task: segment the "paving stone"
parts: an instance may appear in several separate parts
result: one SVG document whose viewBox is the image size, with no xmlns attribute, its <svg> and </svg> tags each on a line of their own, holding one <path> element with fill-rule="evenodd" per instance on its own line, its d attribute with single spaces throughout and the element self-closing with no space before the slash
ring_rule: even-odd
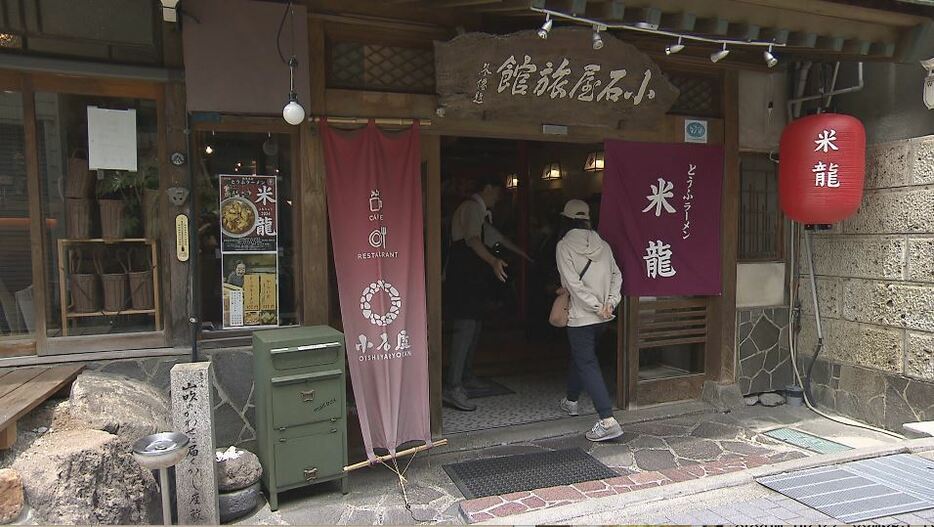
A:
<svg viewBox="0 0 934 527">
<path fill-rule="evenodd" d="M 710 439 L 734 439 L 740 434 L 740 427 L 728 424 L 713 422 L 703 422 L 689 434 L 695 437 Z"/>
<path fill-rule="evenodd" d="M 715 441 L 700 439 L 685 439 L 677 438 L 669 441 L 671 448 L 678 457 L 696 461 L 712 461 L 717 459 L 723 452 L 719 445 Z"/>
<path fill-rule="evenodd" d="M 648 471 L 665 469 L 674 467 L 678 465 L 674 455 L 667 450 L 637 450 L 634 454 L 636 464 L 640 469 Z"/>
</svg>

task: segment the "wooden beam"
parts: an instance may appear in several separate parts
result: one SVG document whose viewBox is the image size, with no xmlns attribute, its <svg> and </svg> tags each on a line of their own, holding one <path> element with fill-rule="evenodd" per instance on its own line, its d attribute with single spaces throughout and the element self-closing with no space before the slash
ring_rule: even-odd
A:
<svg viewBox="0 0 934 527">
<path fill-rule="evenodd" d="M 32 80 L 32 76 L 27 76 L 23 81 L 21 95 L 23 99 L 24 153 L 26 167 L 30 238 L 31 270 L 33 281 L 34 315 L 34 324 L 38 347 L 41 352 L 47 340 L 47 316 L 51 312 L 45 308 L 52 297 L 49 293 L 46 269 L 48 255 L 46 250 L 50 236 L 42 219 L 45 215 L 42 210 L 41 201 L 41 181 L 38 122 Z M 63 304 L 68 301 L 65 297 L 58 300 Z M 57 265 L 65 265 L 62 261 Z"/>
<path fill-rule="evenodd" d="M 662 25 L 665 29 L 669 29 L 675 31 L 693 32 L 695 30 L 697 22 L 697 16 L 692 12 L 682 11 L 680 12 L 667 14 L 663 14 L 662 19 Z"/>
<path fill-rule="evenodd" d="M 454 8 L 474 6 L 480 5 L 497 4 L 502 0 L 432 0 L 430 5 L 434 8 Z"/>
<path fill-rule="evenodd" d="M 842 51 L 848 54 L 867 55 L 870 50 L 871 43 L 860 39 L 848 39 L 844 42 Z"/>
<path fill-rule="evenodd" d="M 749 41 L 758 40 L 761 32 L 760 26 L 748 23 L 738 23 L 734 24 L 730 24 L 728 34 L 733 37 L 742 40 Z"/>
<path fill-rule="evenodd" d="M 789 35 L 787 45 L 792 47 L 799 47 L 812 48 L 816 46 L 818 36 L 816 33 L 799 31 L 792 31 Z"/>
<path fill-rule="evenodd" d="M 625 11 L 625 5 L 623 0 L 611 0 L 602 3 L 602 18 L 603 18 L 609 21 L 621 21 L 624 19 Z"/>
<path fill-rule="evenodd" d="M 760 38 L 763 40 L 782 44 L 787 43 L 790 33 L 789 29 L 769 27 L 770 28 L 763 28 L 760 32 Z"/>
<path fill-rule="evenodd" d="M 706 18 L 698 20 L 695 26 L 695 31 L 699 33 L 712 35 L 723 36 L 727 34 L 729 27 L 729 21 L 723 18 L 717 17 L 712 18 Z"/>
<path fill-rule="evenodd" d="M 870 47 L 870 55 L 874 55 L 886 57 L 893 57 L 895 53 L 895 44 L 887 42 L 873 42 Z"/>
<path fill-rule="evenodd" d="M 441 247 L 442 243 L 441 176 L 441 166 L 440 135 L 423 135 L 421 139 L 422 145 L 422 159 L 427 162 L 426 186 L 424 190 L 426 207 L 424 214 L 426 225 L 426 272 L 429 338 L 429 393 L 431 434 L 436 437 L 442 433 L 442 393 L 443 359 L 442 272 Z"/>
<path fill-rule="evenodd" d="M 169 83 L 164 86 L 158 107 L 160 114 L 158 118 L 161 130 L 159 148 L 159 195 L 157 203 L 159 229 L 161 241 L 159 269 L 166 308 L 163 313 L 167 343 L 174 346 L 191 345 L 191 338 L 189 316 L 200 317 L 200 313 L 191 312 L 193 306 L 189 302 L 195 293 L 189 289 L 189 276 L 191 261 L 180 262 L 176 256 L 176 214 L 186 214 L 189 218 L 189 230 L 197 230 L 199 226 L 199 216 L 193 213 L 193 195 L 181 208 L 171 204 L 167 196 L 167 189 L 171 187 L 188 187 L 188 171 L 199 169 L 191 163 L 200 156 L 190 156 L 187 166 L 178 167 L 169 162 L 171 152 L 187 152 L 187 147 L 194 138 L 186 131 L 187 119 L 185 88 L 184 83 Z M 200 276 L 195 269 L 194 287 L 200 287 Z M 199 247 L 189 247 L 189 251 L 198 251 Z M 194 195 L 196 189 L 188 189 Z"/>
<path fill-rule="evenodd" d="M 710 298 L 709 339 L 707 345 L 706 369 L 707 379 L 724 383 L 735 383 L 736 274 L 740 204 L 739 143 L 739 107 L 739 75 L 737 71 L 725 71 L 723 84 L 724 176 L 722 188 L 721 219 L 721 252 L 722 296 Z"/>
<path fill-rule="evenodd" d="M 843 37 L 831 36 L 824 36 L 822 35 L 817 38 L 815 45 L 816 49 L 839 52 L 843 49 L 845 39 Z"/>
<path fill-rule="evenodd" d="M 586 13 L 587 5 L 587 0 L 571 0 L 570 9 L 571 14 L 578 15 L 583 15 Z"/>
</svg>

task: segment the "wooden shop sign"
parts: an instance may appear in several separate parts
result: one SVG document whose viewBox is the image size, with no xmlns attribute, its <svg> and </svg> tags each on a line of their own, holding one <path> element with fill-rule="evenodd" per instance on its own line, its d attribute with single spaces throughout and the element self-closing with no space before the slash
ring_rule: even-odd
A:
<svg viewBox="0 0 934 527">
<path fill-rule="evenodd" d="M 580 28 L 555 28 L 546 40 L 539 38 L 536 31 L 525 31 L 507 35 L 472 33 L 460 35 L 449 42 L 435 42 L 436 85 L 439 97 L 439 117 L 477 119 L 617 127 L 622 123 L 649 124 L 666 113 L 680 93 L 665 77 L 655 63 L 637 48 L 606 33 L 600 33 L 605 46 L 598 50 L 592 49 L 592 31 Z"/>
</svg>

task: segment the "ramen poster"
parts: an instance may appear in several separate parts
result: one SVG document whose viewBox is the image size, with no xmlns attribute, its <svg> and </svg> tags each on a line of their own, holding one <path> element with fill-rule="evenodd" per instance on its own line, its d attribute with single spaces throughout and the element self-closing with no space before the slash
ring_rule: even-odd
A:
<svg viewBox="0 0 934 527">
<path fill-rule="evenodd" d="M 223 326 L 228 328 L 278 326 L 277 195 L 276 178 L 272 176 L 252 175 L 220 175 L 219 214 L 221 237 L 221 266 L 223 286 Z"/>
<path fill-rule="evenodd" d="M 219 216 L 221 227 L 221 242 L 222 252 L 247 252 L 272 253 L 277 251 L 277 195 L 276 178 L 272 176 L 260 176 L 220 175 L 220 205 Z"/>
</svg>

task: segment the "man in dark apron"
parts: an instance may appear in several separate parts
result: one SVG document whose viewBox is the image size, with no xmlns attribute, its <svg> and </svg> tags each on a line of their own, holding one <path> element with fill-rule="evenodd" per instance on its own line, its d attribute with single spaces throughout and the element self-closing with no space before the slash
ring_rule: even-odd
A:
<svg viewBox="0 0 934 527">
<path fill-rule="evenodd" d="M 507 277 L 507 263 L 491 252 L 490 247 L 497 243 L 527 258 L 524 252 L 503 236 L 492 226 L 492 216 L 490 210 L 503 195 L 503 178 L 491 177 L 482 180 L 479 184 L 479 191 L 458 206 L 451 220 L 451 243 L 445 271 L 445 302 L 448 316 L 452 321 L 453 333 L 443 397 L 445 403 L 459 410 L 472 412 L 477 406 L 469 401 L 464 388 L 482 384 L 473 376 L 471 369 L 473 358 L 479 339 L 486 306 L 494 293 L 495 281 L 505 282 Z"/>
</svg>

